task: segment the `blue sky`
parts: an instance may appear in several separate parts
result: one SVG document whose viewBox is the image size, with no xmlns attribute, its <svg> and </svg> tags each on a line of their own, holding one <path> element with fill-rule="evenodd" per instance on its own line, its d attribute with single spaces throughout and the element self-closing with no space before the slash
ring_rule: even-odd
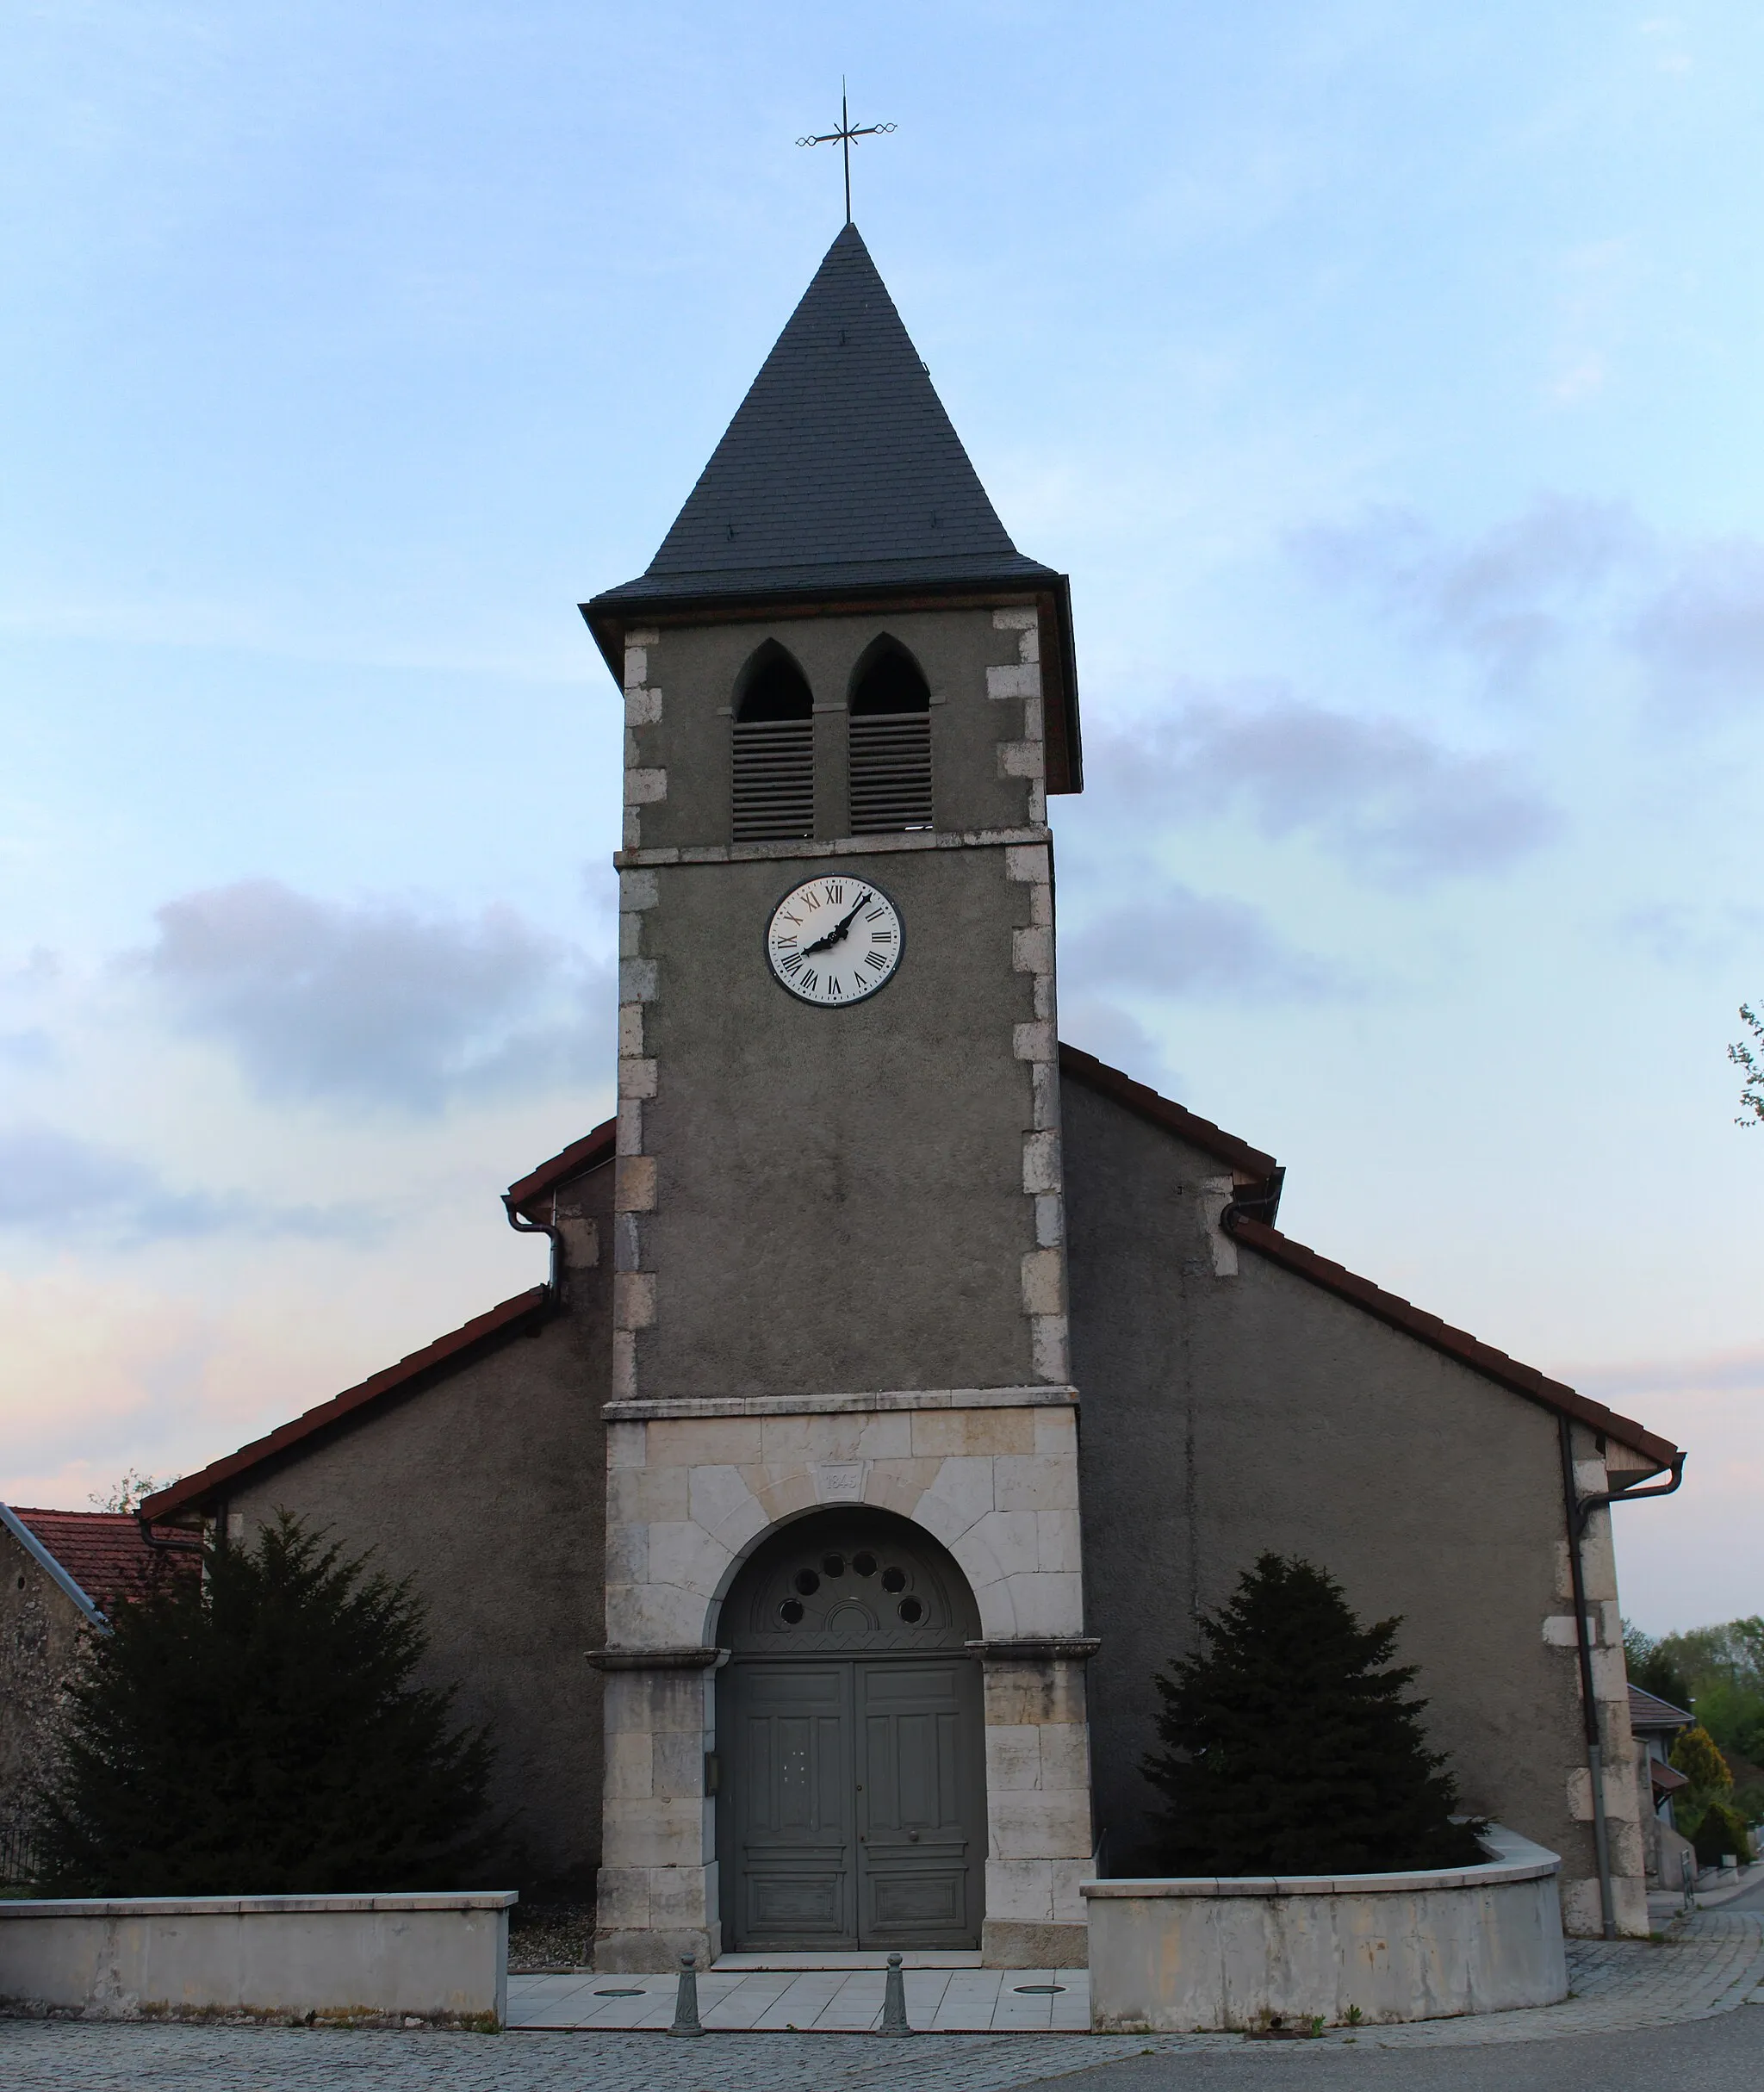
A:
<svg viewBox="0 0 1764 2092">
<path fill-rule="evenodd" d="M 1756 804 L 1764 730 L 1764 415 L 1759 407 L 1764 17 L 1744 5 L 1428 8 L 1357 0 L 1134 6 L 286 5 L 9 4 L 0 171 L 11 282 L 0 339 L 0 1495 L 78 1505 L 129 1464 L 163 1474 L 199 1464 L 542 1276 L 541 1253 L 503 1227 L 496 1192 L 605 1114 L 618 736 L 613 693 L 574 605 L 642 569 L 840 220 L 837 163 L 792 142 L 829 121 L 844 71 L 858 116 L 900 126 L 855 156 L 858 221 L 1018 544 L 1073 575 L 1090 789 L 1059 804 L 1065 1030 L 1283 1158 L 1296 1236 L 1691 1447 L 1682 1497 L 1621 1514 L 1626 1608 L 1654 1629 L 1764 1609 L 1763 1140 L 1734 1127 L 1736 1004 L 1764 993 Z"/>
</svg>

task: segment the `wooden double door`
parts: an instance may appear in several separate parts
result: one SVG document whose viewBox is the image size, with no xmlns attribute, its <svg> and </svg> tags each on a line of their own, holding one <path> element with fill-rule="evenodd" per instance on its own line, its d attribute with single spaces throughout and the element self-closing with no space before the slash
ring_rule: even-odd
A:
<svg viewBox="0 0 1764 2092">
<path fill-rule="evenodd" d="M 840 1657 L 806 1654 L 780 1661 L 737 1654 L 718 1679 L 719 1851 L 731 1951 L 978 1947 L 985 1853 L 983 1714 L 978 1664 L 966 1654 L 924 1652 Z"/>
</svg>

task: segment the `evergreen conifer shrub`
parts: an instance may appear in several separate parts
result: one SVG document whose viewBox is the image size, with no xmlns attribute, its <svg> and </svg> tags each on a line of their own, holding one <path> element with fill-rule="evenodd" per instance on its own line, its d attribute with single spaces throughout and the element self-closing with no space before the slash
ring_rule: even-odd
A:
<svg viewBox="0 0 1764 2092">
<path fill-rule="evenodd" d="M 40 1843 L 49 1892 L 109 1896 L 363 1892 L 465 1887 L 488 1847 L 483 1823 L 492 1751 L 487 1735 L 453 1724 L 450 1692 L 413 1682 L 426 1647 L 421 1606 L 407 1582 L 393 1583 L 283 1512 L 249 1546 L 211 1544 L 202 1579 L 179 1578 L 115 1609 L 110 1633 L 92 1636 L 88 1661 L 72 1685 L 59 1769 L 40 1806 Z"/>
<path fill-rule="evenodd" d="M 1681 1732 L 1674 1741 L 1669 1756 L 1673 1767 L 1683 1773 L 1699 1796 L 1724 1795 L 1735 1785 L 1732 1771 L 1708 1730 L 1699 1723 Z"/>
<path fill-rule="evenodd" d="M 1144 1759 L 1141 1770 L 1166 1803 L 1159 1822 L 1165 1866 L 1176 1875 L 1332 1874 L 1477 1865 L 1486 1860 L 1473 1823 L 1452 1821 L 1459 1799 L 1444 1758 L 1428 1750 L 1419 1720 L 1426 1701 L 1406 1697 L 1417 1667 L 1390 1664 L 1400 1618 L 1362 1628 L 1332 1577 L 1307 1561 L 1264 1553 L 1220 1612 L 1201 1621 L 1202 1647 L 1155 1680 L 1164 1704 L 1158 1727 L 1164 1749 Z"/>
</svg>

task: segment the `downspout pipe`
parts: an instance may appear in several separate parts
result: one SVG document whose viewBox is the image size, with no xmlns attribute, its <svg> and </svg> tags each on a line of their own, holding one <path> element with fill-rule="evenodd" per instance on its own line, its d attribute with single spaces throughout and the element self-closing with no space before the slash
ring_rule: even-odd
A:
<svg viewBox="0 0 1764 2092">
<path fill-rule="evenodd" d="M 1606 1815 L 1601 1732 L 1594 1692 L 1591 1650 L 1588 1635 L 1581 1543 L 1585 1522 L 1575 1479 L 1571 1426 L 1567 1416 L 1558 1412 L 1558 1427 L 1576 1648 L 1579 1667 L 1585 1739 L 1593 1801 L 1595 1847 L 1603 1938 L 1614 1940 L 1618 1936 Z"/>
<path fill-rule="evenodd" d="M 554 1304 L 560 1300 L 563 1264 L 562 1232 L 556 1222 L 556 1193 L 553 1191 L 551 1203 L 551 1219 L 550 1222 L 531 1220 L 518 1211 L 510 1195 L 503 1194 L 503 1201 L 509 1226 L 516 1232 L 544 1234 L 550 1238 L 550 1256 L 547 1290 Z"/>
<path fill-rule="evenodd" d="M 1606 1940 L 1618 1937 L 1606 1807 L 1602 1740 L 1593 1689 L 1591 1651 L 1587 1631 L 1582 1542 L 1591 1512 L 1618 1502 L 1670 1495 L 1680 1487 L 1686 1455 L 1679 1451 L 1671 1462 L 1669 1481 L 1652 1487 L 1609 1491 L 1581 1497 L 1575 1477 L 1571 1425 L 1567 1415 L 1558 1412 L 1558 1427 L 1578 1661 L 1594 1819 L 1595 1847 L 1599 1883 L 1602 1933 Z"/>
</svg>

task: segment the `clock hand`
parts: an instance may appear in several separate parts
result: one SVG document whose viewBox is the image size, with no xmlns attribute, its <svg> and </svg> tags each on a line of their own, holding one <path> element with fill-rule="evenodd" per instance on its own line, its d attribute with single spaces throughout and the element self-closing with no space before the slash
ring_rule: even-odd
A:
<svg viewBox="0 0 1764 2092">
<path fill-rule="evenodd" d="M 828 933 L 804 948 L 804 955 L 823 950 L 845 939 L 848 934 L 850 926 L 860 911 L 874 896 L 866 890 L 842 920 Z"/>
</svg>

